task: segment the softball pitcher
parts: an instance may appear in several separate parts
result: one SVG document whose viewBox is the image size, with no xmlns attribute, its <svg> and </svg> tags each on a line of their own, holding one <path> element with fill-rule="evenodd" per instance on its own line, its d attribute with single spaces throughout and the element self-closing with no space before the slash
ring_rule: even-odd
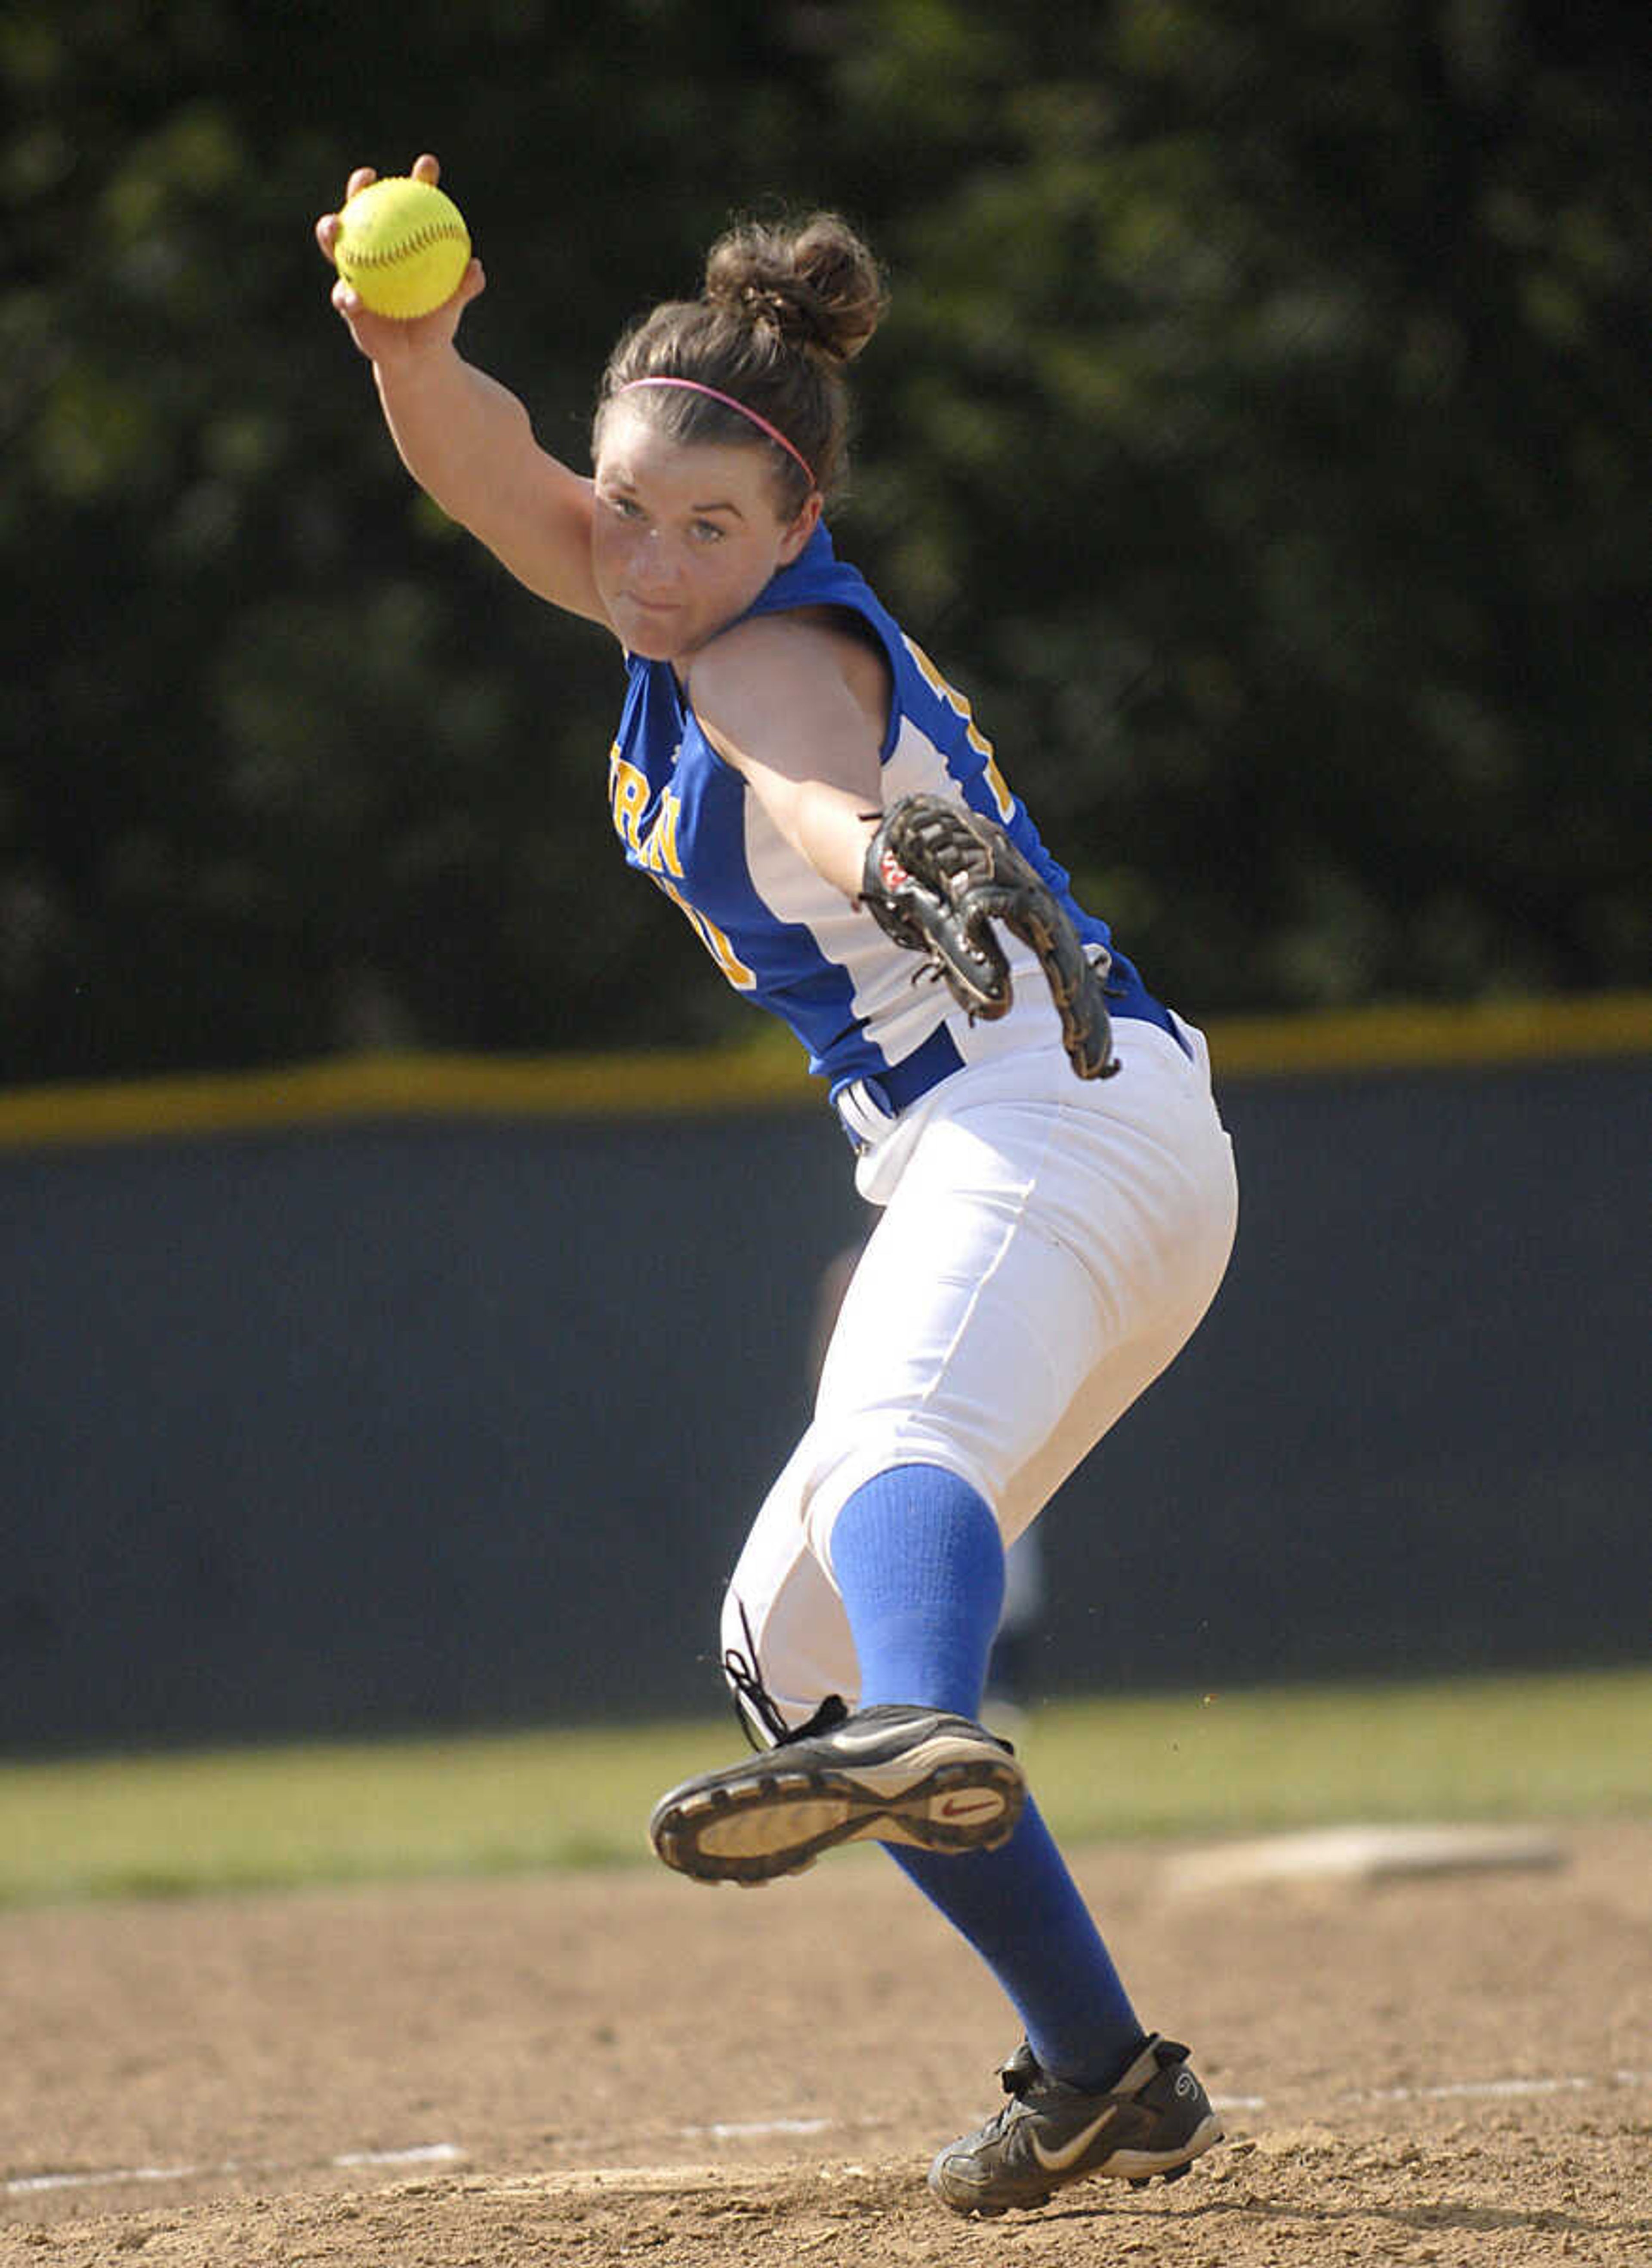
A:
<svg viewBox="0 0 1652 2268">
<path fill-rule="evenodd" d="M 1025 2035 L 1001 2070 L 1006 2106 L 935 2159 L 930 2186 L 957 2213 L 1036 2206 L 1080 2176 L 1179 2177 L 1221 2132 L 1184 2048 L 1144 2028 L 1007 1745 L 977 1721 L 1003 1588 L 1005 1549 L 1188 1339 L 1218 1289 L 1235 1233 L 1235 1182 L 1200 1035 L 1152 996 L 1100 918 L 1079 907 L 962 695 L 835 552 L 822 512 L 844 464 L 846 365 L 873 335 L 885 303 L 878 265 L 840 218 L 818 213 L 792 226 L 739 226 L 712 247 L 699 298 L 661 305 L 622 337 L 601 380 L 588 480 L 540 449 L 520 402 L 457 354 L 456 328 L 484 280 L 476 261 L 446 306 L 411 323 L 375 319 L 341 280 L 333 301 L 372 367 L 387 425 L 412 476 L 531 589 L 618 639 L 626 684 L 608 785 L 624 858 L 677 903 L 729 983 L 795 1031 L 852 1145 L 858 1186 L 881 1215 L 840 1309 L 809 1426 L 758 1513 L 726 1593 L 724 1664 L 760 1751 L 670 1791 L 650 1824 L 660 1858 L 697 1881 L 765 1882 L 856 1839 L 879 1841 L 989 1965 Z M 338 216 L 317 224 L 330 257 Z"/>
</svg>

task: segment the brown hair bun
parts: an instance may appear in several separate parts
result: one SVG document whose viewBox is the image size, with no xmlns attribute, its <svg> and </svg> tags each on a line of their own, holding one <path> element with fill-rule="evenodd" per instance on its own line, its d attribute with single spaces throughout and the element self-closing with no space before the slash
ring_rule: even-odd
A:
<svg viewBox="0 0 1652 2268">
<path fill-rule="evenodd" d="M 840 215 L 818 211 L 796 224 L 778 225 L 750 221 L 739 224 L 719 239 L 707 256 L 704 298 L 756 325 L 770 327 L 785 341 L 818 351 L 835 362 L 848 363 L 870 341 L 887 306 L 887 293 L 881 271 L 868 248 Z"/>
<path fill-rule="evenodd" d="M 873 254 L 847 222 L 831 212 L 816 212 L 793 222 L 741 221 L 717 240 L 708 256 L 700 298 L 661 303 L 623 334 L 610 357 L 599 394 L 595 439 L 614 398 L 645 379 L 670 378 L 676 385 L 631 396 L 631 406 L 674 440 L 758 446 L 773 459 L 778 508 L 787 516 L 800 510 L 813 485 L 829 498 L 840 485 L 845 469 L 849 419 L 845 366 L 873 336 L 888 303 L 883 275 Z M 785 438 L 782 445 L 763 436 L 763 421 Z M 738 409 L 711 397 L 727 396 Z"/>
</svg>

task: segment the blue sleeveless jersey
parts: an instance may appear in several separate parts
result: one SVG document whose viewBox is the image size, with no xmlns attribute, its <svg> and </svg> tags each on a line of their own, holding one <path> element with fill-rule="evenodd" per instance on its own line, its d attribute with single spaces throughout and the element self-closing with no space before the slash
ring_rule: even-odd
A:
<svg viewBox="0 0 1652 2268">
<path fill-rule="evenodd" d="M 627 655 L 628 690 L 609 766 L 613 816 L 630 864 L 653 879 L 680 906 L 731 984 L 789 1025 L 807 1049 L 812 1071 L 834 1083 L 885 1071 L 911 1054 L 944 1022 L 952 1002 L 942 986 L 912 983 L 917 962 L 785 843 L 741 777 L 708 743 L 669 664 Z M 857 570 L 837 560 L 822 524 L 794 563 L 778 572 L 748 612 L 754 615 L 824 605 L 858 616 L 882 646 L 894 686 L 882 749 L 886 801 L 912 792 L 961 795 L 972 808 L 1000 822 L 1063 902 L 1084 941 L 1109 947 L 1109 927 L 1073 902 L 1066 873 L 1047 854 L 1024 807 L 1008 789 L 969 706 L 880 604 Z M 1015 939 L 1003 939 L 1020 1001 L 1042 983 L 1035 959 Z M 1129 964 L 1116 961 L 1112 977 L 1139 983 Z"/>
</svg>

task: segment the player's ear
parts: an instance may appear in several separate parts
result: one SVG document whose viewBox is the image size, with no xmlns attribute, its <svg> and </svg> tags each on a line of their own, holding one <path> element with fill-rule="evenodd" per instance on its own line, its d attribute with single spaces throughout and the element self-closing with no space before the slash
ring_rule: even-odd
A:
<svg viewBox="0 0 1652 2268">
<path fill-rule="evenodd" d="M 795 560 L 808 541 L 820 520 L 823 506 L 823 500 L 819 491 L 815 490 L 811 491 L 803 506 L 783 536 L 780 555 L 780 564 L 788 565 Z"/>
</svg>

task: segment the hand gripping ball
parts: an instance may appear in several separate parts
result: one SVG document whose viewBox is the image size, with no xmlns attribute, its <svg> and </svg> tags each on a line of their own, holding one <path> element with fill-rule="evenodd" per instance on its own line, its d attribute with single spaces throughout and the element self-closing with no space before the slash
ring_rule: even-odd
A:
<svg viewBox="0 0 1652 2268">
<path fill-rule="evenodd" d="M 372 313 L 406 320 L 429 313 L 454 294 L 471 257 L 468 226 L 454 202 L 433 184 L 409 176 L 377 180 L 350 198 L 343 209 L 333 254 L 337 270 Z"/>
</svg>

